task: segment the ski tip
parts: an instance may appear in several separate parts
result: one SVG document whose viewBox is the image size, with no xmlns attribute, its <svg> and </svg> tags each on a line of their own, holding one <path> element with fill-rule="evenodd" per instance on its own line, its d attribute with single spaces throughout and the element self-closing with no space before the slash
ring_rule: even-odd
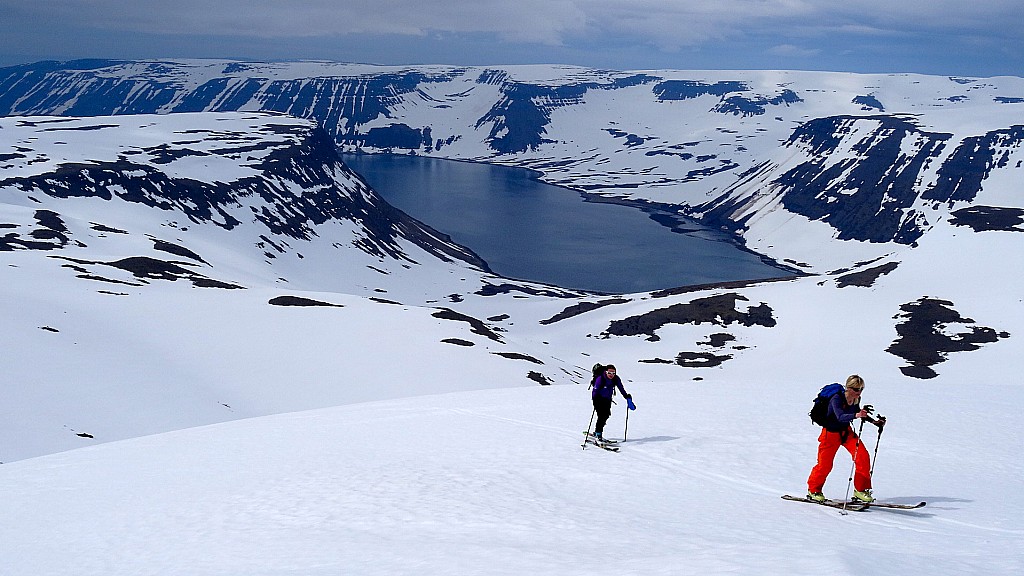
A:
<svg viewBox="0 0 1024 576">
<path fill-rule="evenodd" d="M 901 504 L 881 502 L 873 502 L 867 505 L 873 507 L 900 510 L 911 510 L 924 507 L 927 503 L 926 501 L 922 501 L 915 504 Z"/>
</svg>

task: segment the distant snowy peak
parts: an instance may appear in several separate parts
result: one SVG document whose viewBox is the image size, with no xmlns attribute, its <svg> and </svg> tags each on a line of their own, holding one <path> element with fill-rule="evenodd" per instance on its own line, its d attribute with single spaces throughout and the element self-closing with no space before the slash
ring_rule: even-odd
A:
<svg viewBox="0 0 1024 576">
<path fill-rule="evenodd" d="M 914 244 L 939 220 L 967 207 L 1021 207 L 1007 186 L 1020 177 L 1024 78 L 1008 77 L 982 79 L 901 74 L 859 74 L 786 71 L 614 71 L 565 66 L 378 66 L 324 62 L 259 63 L 210 60 L 144 61 L 44 62 L 0 69 L 0 114 L 81 116 L 261 110 L 315 120 L 332 141 L 346 151 L 407 153 L 514 165 L 539 171 L 547 182 L 618 200 L 679 206 L 717 226 L 736 230 L 766 254 L 781 260 L 793 256 L 774 230 L 784 220 L 789 228 L 816 229 L 823 242 L 892 244 L 874 253 Z M 808 269 L 821 270 L 832 263 L 808 260 Z"/>
<path fill-rule="evenodd" d="M 43 117 L 0 119 L 0 250 L 55 249 L 88 244 L 77 238 L 70 221 L 89 222 L 89 233 L 129 233 L 124 229 L 154 220 L 181 232 L 210 226 L 235 234 L 232 244 L 245 244 L 268 263 L 286 255 L 291 259 L 342 247 L 347 236 L 350 247 L 364 253 L 368 261 L 395 260 L 408 265 L 417 261 L 408 251 L 413 248 L 448 262 L 462 261 L 482 269 L 486 267 L 476 256 L 388 205 L 340 162 L 333 141 L 310 120 L 259 113 L 199 113 L 85 118 Z M 199 251 L 176 245 L 170 252 L 207 264 Z M 144 231 L 154 239 L 160 238 L 152 225 Z M 96 199 L 110 205 L 105 207 L 95 204 Z M 325 234 L 323 226 L 335 228 Z"/>
</svg>

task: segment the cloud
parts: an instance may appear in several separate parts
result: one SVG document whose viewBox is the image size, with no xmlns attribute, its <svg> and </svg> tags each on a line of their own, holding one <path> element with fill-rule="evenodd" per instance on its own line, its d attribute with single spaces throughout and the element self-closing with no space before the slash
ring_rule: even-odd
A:
<svg viewBox="0 0 1024 576">
<path fill-rule="evenodd" d="M 111 0 L 42 0 L 22 10 L 26 15 L 35 11 L 35 16 L 102 30 L 127 30 L 144 33 L 170 35 L 221 35 L 263 38 L 301 38 L 358 34 L 372 34 L 424 36 L 430 33 L 490 33 L 524 42 L 559 43 L 566 34 L 581 30 L 586 17 L 577 0 L 478 0 L 471 2 L 455 2 L 448 0 L 182 0 L 165 3 L 137 2 L 127 3 Z"/>
<path fill-rule="evenodd" d="M 1020 37 L 1024 29 L 1024 19 L 1016 17 L 1020 0 L 976 0 L 967 4 L 959 0 L 848 0 L 840 3 L 833 0 L 571 0 L 179 0 L 172 2 L 124 2 L 120 0 L 28 0 L 18 3 L 18 12 L 44 20 L 57 20 L 99 30 L 119 29 L 166 35 L 225 35 L 249 37 L 296 38 L 357 34 L 422 35 L 433 33 L 474 33 L 493 34 L 510 41 L 560 45 L 574 39 L 610 36 L 666 46 L 693 46 L 710 40 L 752 35 L 822 36 L 835 30 L 888 31 L 927 30 L 979 33 L 1001 29 L 1004 34 Z"/>
<path fill-rule="evenodd" d="M 790 44 L 781 44 L 769 48 L 767 52 L 776 56 L 802 58 L 807 58 L 816 56 L 820 54 L 822 50 L 815 48 L 804 48 Z"/>
<path fill-rule="evenodd" d="M 1024 19 L 1017 16 L 1020 0 L 843 0 L 455 0 L 177 0 L 173 2 L 124 2 L 120 0 L 2 0 L 4 15 L 0 20 L 0 58 L 14 59 L 16 54 L 63 58 L 67 54 L 130 58 L 142 55 L 166 57 L 311 58 L 363 58 L 369 61 L 414 62 L 443 59 L 451 64 L 487 59 L 489 63 L 550 62 L 625 65 L 644 66 L 653 64 L 776 68 L 800 64 L 810 56 L 821 57 L 816 65 L 850 69 L 921 68 L 920 62 L 892 61 L 892 44 L 908 48 L 901 53 L 936 62 L 960 60 L 956 68 L 975 67 L 994 54 L 1011 55 L 989 65 L 1002 73 L 1021 74 Z"/>
</svg>

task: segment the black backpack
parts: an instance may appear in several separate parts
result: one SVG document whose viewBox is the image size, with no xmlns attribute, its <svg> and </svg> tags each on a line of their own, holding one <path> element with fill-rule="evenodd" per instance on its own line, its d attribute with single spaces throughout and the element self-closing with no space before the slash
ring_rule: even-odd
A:
<svg viewBox="0 0 1024 576">
<path fill-rule="evenodd" d="M 815 398 L 811 409 L 808 414 L 813 423 L 820 426 L 826 426 L 826 421 L 829 403 L 832 397 L 836 395 L 844 392 L 844 388 L 841 384 L 833 383 L 823 387 Z"/>
<path fill-rule="evenodd" d="M 592 379 L 590 385 L 591 387 L 595 384 L 597 379 L 605 370 L 605 366 L 599 363 L 592 366 Z"/>
</svg>

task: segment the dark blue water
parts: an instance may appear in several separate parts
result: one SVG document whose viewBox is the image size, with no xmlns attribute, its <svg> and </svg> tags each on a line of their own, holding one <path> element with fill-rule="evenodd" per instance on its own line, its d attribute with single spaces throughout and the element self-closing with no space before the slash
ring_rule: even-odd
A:
<svg viewBox="0 0 1024 576">
<path fill-rule="evenodd" d="M 362 176 L 386 201 L 476 252 L 494 272 L 506 277 L 535 281 L 564 287 L 612 293 L 641 292 L 696 284 L 786 276 L 792 274 L 768 265 L 755 255 L 738 248 L 727 234 L 689 222 L 685 233 L 675 232 L 635 207 L 585 201 L 577 192 L 537 181 L 531 171 L 517 168 L 412 156 L 343 154 L 342 161 Z"/>
</svg>

